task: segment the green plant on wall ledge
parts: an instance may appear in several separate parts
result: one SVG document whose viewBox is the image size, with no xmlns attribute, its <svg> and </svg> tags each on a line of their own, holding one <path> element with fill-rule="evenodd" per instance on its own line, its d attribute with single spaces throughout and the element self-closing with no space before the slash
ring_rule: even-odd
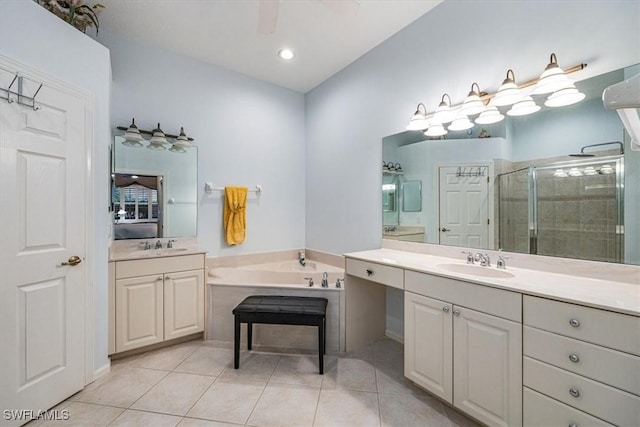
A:
<svg viewBox="0 0 640 427">
<path fill-rule="evenodd" d="M 84 33 L 88 28 L 95 27 L 97 35 L 99 28 L 99 21 L 98 17 L 100 13 L 105 6 L 98 3 L 91 6 L 85 5 L 83 0 L 69 0 L 65 1 L 57 0 L 34 0 L 43 7 Z"/>
</svg>

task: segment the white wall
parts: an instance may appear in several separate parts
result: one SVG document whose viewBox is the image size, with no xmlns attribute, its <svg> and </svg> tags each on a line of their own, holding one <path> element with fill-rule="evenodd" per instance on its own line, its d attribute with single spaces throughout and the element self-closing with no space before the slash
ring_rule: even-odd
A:
<svg viewBox="0 0 640 427">
<path fill-rule="evenodd" d="M 94 183 L 94 198 L 92 207 L 95 228 L 93 232 L 93 264 L 88 267 L 88 273 L 93 281 L 94 298 L 94 368 L 99 369 L 107 364 L 107 272 L 109 219 L 108 210 L 108 164 L 109 124 L 110 66 L 109 51 L 102 46 L 31 1 L 4 1 L 0 2 L 0 53 L 77 87 L 89 92 L 93 95 L 93 149 L 95 162 L 91 166 Z"/>
<path fill-rule="evenodd" d="M 304 247 L 305 240 L 304 220 L 305 179 L 304 166 L 304 95 L 143 43 L 101 32 L 97 40 L 111 50 L 113 74 L 112 115 L 111 128 L 120 134 L 114 127 L 128 125 L 134 116 L 139 128 L 153 129 L 159 120 L 165 132 L 176 134 L 182 125 L 198 147 L 198 244 L 209 252 L 208 256 L 217 256 L 280 250 Z M 209 196 L 203 192 L 205 181 L 217 186 L 262 184 L 264 192 L 259 198 L 250 193 L 247 208 L 247 231 L 245 243 L 229 248 L 224 241 L 222 222 L 223 202 L 222 192 L 218 191 Z"/>
<path fill-rule="evenodd" d="M 508 70 L 513 67 L 517 82 L 539 77 L 552 51 L 556 53 L 561 66 L 567 67 L 585 61 L 589 67 L 571 76 L 580 80 L 640 62 L 640 41 L 636 24 L 640 21 L 640 9 L 635 1 L 597 1 L 585 2 L 565 1 L 543 2 L 525 0 L 461 2 L 447 0 L 416 21 L 307 94 L 306 162 L 307 178 L 306 225 L 306 247 L 336 253 L 379 247 L 381 225 L 381 137 L 402 132 L 419 102 L 425 102 L 430 112 L 436 107 L 443 93 L 448 92 L 454 102 L 460 102 L 468 92 L 472 82 L 477 82 L 482 90 L 495 91 Z"/>
</svg>

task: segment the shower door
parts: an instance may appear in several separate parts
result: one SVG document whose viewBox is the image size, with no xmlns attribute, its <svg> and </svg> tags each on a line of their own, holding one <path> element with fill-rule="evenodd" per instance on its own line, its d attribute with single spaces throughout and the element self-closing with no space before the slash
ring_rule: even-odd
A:
<svg viewBox="0 0 640 427">
<path fill-rule="evenodd" d="M 623 262 L 623 241 L 622 176 L 623 160 L 621 156 L 588 160 L 573 161 L 548 165 L 531 167 L 529 174 L 530 193 L 529 216 L 530 231 L 529 252 L 535 254 L 609 262 Z"/>
</svg>

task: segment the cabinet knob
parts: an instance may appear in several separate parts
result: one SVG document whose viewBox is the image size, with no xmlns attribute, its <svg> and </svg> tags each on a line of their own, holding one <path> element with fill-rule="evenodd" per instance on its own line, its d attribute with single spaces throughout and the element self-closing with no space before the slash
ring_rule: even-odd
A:
<svg viewBox="0 0 640 427">
<path fill-rule="evenodd" d="M 580 325 L 580 321 L 576 319 L 570 319 L 569 324 L 573 327 L 579 327 Z"/>
<path fill-rule="evenodd" d="M 158 276 L 156 280 L 157 281 L 162 281 L 163 279 L 163 277 L 162 276 Z"/>
<path fill-rule="evenodd" d="M 168 275 L 166 276 L 165 277 L 165 278 L 170 280 L 171 278 L 172 277 Z"/>
<path fill-rule="evenodd" d="M 369 269 L 366 269 L 367 276 L 372 276 L 373 274 L 373 270 Z"/>
<path fill-rule="evenodd" d="M 575 363 L 579 362 L 580 361 L 580 357 L 577 354 L 573 353 L 569 355 L 569 360 Z"/>
<path fill-rule="evenodd" d="M 460 315 L 460 311 L 458 310 L 453 310 L 453 314 L 456 316 L 459 316 Z"/>
<path fill-rule="evenodd" d="M 568 427 L 578 427 L 578 424 L 573 422 L 569 424 Z"/>
<path fill-rule="evenodd" d="M 574 388 L 570 388 L 569 391 L 570 395 L 574 397 L 574 398 L 578 398 L 580 395 L 580 391 L 578 389 Z"/>
<path fill-rule="evenodd" d="M 445 306 L 442 308 L 443 312 L 448 313 L 450 309 L 448 306 Z"/>
</svg>

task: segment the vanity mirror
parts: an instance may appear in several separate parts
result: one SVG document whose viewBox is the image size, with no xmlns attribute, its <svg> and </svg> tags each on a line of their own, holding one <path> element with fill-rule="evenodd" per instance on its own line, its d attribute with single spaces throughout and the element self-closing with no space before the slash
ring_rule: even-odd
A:
<svg viewBox="0 0 640 427">
<path fill-rule="evenodd" d="M 165 150 L 154 150 L 123 143 L 126 139 L 116 135 L 112 148 L 111 203 L 114 219 L 114 239 L 132 239 L 166 237 L 192 237 L 197 235 L 197 147 L 192 146 L 180 152 Z"/>
<path fill-rule="evenodd" d="M 640 73 L 640 64 L 577 82 L 575 87 L 587 97 L 579 103 L 561 108 L 544 107 L 535 114 L 524 116 L 507 116 L 503 122 L 477 126 L 467 131 L 450 132 L 445 139 L 431 139 L 419 131 L 406 131 L 383 138 L 383 159 L 402 163 L 405 181 L 422 180 L 422 211 L 405 213 L 395 216 L 383 213 L 383 238 L 394 238 L 386 229 L 416 226 L 424 227 L 423 243 L 455 245 L 467 248 L 503 249 L 508 251 L 613 262 L 640 264 L 640 151 L 630 151 L 628 137 L 616 112 L 603 107 L 602 92 L 606 87 Z M 620 141 L 624 143 L 624 149 L 620 144 L 594 145 Z M 532 96 L 540 106 L 543 99 Z M 581 157 L 570 155 L 583 153 Z"/>
</svg>

